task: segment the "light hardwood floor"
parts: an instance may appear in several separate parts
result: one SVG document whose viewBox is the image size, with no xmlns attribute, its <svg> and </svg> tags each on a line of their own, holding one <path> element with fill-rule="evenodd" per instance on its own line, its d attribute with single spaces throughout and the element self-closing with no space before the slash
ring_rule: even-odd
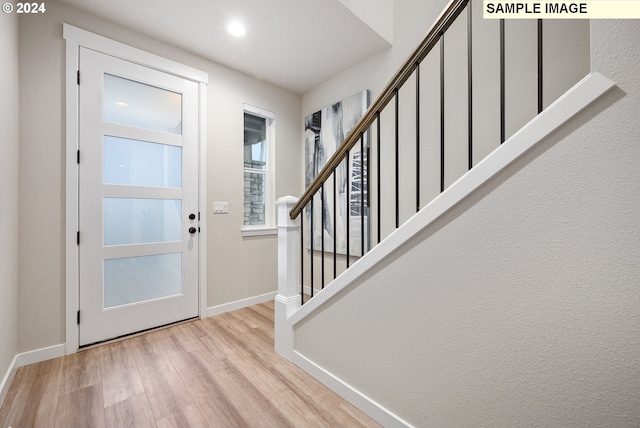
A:
<svg viewBox="0 0 640 428">
<path fill-rule="evenodd" d="M 18 369 L 0 413 L 0 426 L 4 428 L 45 427 L 202 427 L 374 427 L 380 426 L 304 372 L 275 353 L 273 346 L 273 302 L 171 327 Z"/>
</svg>

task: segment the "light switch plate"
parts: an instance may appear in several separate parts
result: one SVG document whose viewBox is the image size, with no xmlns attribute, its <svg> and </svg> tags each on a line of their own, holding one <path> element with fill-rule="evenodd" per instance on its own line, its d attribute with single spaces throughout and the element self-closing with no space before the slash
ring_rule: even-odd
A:
<svg viewBox="0 0 640 428">
<path fill-rule="evenodd" d="M 229 205 L 228 202 L 213 202 L 213 213 L 216 214 L 224 214 L 228 213 L 229 209 Z"/>
</svg>

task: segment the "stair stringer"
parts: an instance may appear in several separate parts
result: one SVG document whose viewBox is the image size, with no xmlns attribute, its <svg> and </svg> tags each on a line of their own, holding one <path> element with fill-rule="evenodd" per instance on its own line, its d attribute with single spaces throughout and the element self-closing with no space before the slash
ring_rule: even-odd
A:
<svg viewBox="0 0 640 428">
<path fill-rule="evenodd" d="M 338 277 L 287 319 L 288 328 L 294 331 L 297 325 L 301 323 L 360 280 L 375 266 L 382 263 L 417 234 L 432 224 L 477 189 L 543 140 L 587 106 L 601 97 L 616 84 L 597 72 L 589 74 L 495 150 L 403 224 L 356 263 Z M 409 423 L 298 352 L 294 342 L 293 347 L 293 362 L 384 426 L 411 426 Z"/>
</svg>

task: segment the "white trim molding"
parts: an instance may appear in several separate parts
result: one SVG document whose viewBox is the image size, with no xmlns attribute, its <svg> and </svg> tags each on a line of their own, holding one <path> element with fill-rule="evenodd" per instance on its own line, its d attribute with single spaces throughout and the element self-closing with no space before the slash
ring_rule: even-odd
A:
<svg viewBox="0 0 640 428">
<path fill-rule="evenodd" d="M 18 354 L 14 357 L 12 361 L 0 383 L 0 408 L 3 404 L 16 372 L 18 368 L 29 365 L 64 356 L 66 348 L 66 344 L 59 344 L 39 349 Z"/>
<path fill-rule="evenodd" d="M 204 82 L 199 82 L 199 113 L 200 117 L 199 130 L 199 198 L 198 202 L 199 210 L 199 230 L 202 231 L 199 240 L 199 273 L 200 291 L 199 293 L 200 305 L 199 313 L 201 318 L 206 316 L 207 310 L 207 242 L 206 236 L 207 230 L 207 214 L 206 210 L 207 192 L 207 128 L 206 124 L 207 112 L 207 84 Z"/>
<path fill-rule="evenodd" d="M 210 317 L 216 315 L 244 308 L 266 302 L 274 300 L 277 294 L 276 292 L 271 292 L 273 293 L 269 293 L 235 301 L 211 307 L 206 310 L 206 317 Z"/>
<path fill-rule="evenodd" d="M 14 377 L 17 370 L 17 363 L 18 355 L 15 355 L 5 374 L 0 382 L 0 409 L 4 403 L 4 399 L 5 399 Z"/>
<path fill-rule="evenodd" d="M 380 424 L 385 427 L 389 428 L 394 427 L 403 428 L 412 427 L 412 425 L 379 404 L 329 372 L 298 352 L 293 350 L 293 362 L 317 380 Z"/>
<path fill-rule="evenodd" d="M 76 45 L 86 47 L 106 54 L 110 54 L 124 60 L 190 80 L 197 82 L 208 83 L 208 73 L 133 47 L 96 34 L 65 23 L 63 25 L 63 38 L 68 41 L 73 41 Z"/>
<path fill-rule="evenodd" d="M 79 308 L 79 257 L 76 234 L 79 227 L 79 218 L 78 213 L 79 207 L 77 153 L 79 146 L 79 119 L 79 94 L 76 71 L 79 70 L 79 53 L 80 41 L 66 38 L 66 45 L 65 83 L 66 91 L 65 106 L 66 116 L 65 130 L 66 150 L 66 212 L 65 235 L 66 291 L 65 295 L 66 303 L 66 354 L 71 354 L 76 352 L 79 346 L 79 330 L 77 324 L 77 312 Z M 63 34 L 67 33 L 67 25 L 64 23 Z"/>
<path fill-rule="evenodd" d="M 241 229 L 241 233 L 243 237 L 266 236 L 277 236 L 277 228 L 273 227 L 250 227 L 246 226 Z"/>
<path fill-rule="evenodd" d="M 64 343 L 18 354 L 16 357 L 16 368 L 17 368 L 41 362 L 60 357 L 65 356 L 66 345 Z"/>
</svg>

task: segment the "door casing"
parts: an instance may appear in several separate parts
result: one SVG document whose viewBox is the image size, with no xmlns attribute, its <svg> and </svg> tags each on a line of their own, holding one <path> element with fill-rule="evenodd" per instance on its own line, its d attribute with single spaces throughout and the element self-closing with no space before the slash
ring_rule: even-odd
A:
<svg viewBox="0 0 640 428">
<path fill-rule="evenodd" d="M 79 48 L 84 47 L 90 49 L 147 67 L 197 82 L 199 86 L 199 126 L 198 144 L 199 158 L 199 186 L 198 203 L 201 212 L 206 208 L 206 92 L 208 80 L 207 73 L 78 28 L 65 23 L 63 27 L 63 37 L 66 42 L 66 70 L 65 74 L 66 92 L 66 216 L 65 230 L 66 280 L 66 307 L 65 316 L 66 326 L 65 353 L 70 354 L 77 352 L 79 345 L 79 330 L 77 320 L 79 305 L 79 251 L 77 242 L 79 197 L 78 164 L 79 94 L 78 78 L 79 62 Z M 206 313 L 207 292 L 206 247 L 206 235 L 202 235 L 199 243 L 199 314 L 202 318 Z M 200 217 L 201 232 L 206 233 L 206 215 L 204 211 Z"/>
</svg>

